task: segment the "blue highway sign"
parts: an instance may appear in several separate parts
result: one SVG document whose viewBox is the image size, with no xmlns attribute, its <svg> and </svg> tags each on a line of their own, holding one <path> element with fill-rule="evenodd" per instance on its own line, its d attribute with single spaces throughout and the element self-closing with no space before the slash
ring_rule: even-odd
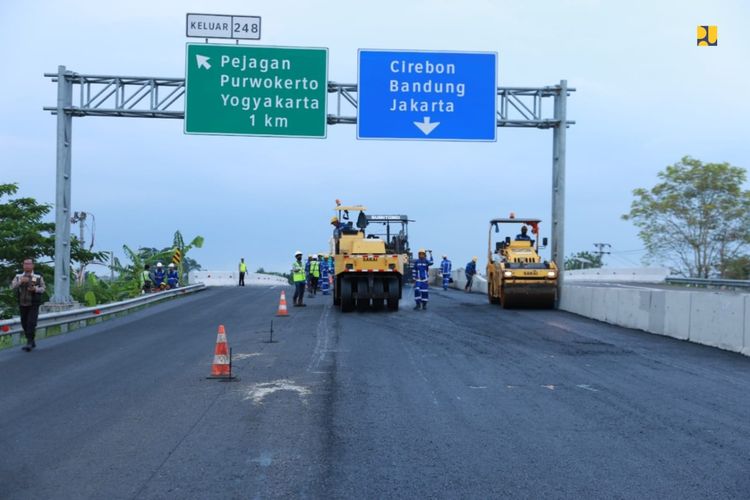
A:
<svg viewBox="0 0 750 500">
<path fill-rule="evenodd" d="M 361 139 L 400 139 L 423 140 L 496 141 L 497 53 L 362 50 L 359 53 L 357 137 Z"/>
</svg>

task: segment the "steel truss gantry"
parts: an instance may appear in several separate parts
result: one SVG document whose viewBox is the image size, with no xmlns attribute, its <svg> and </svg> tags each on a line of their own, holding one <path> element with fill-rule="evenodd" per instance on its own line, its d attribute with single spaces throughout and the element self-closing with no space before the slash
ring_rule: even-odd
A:
<svg viewBox="0 0 750 500">
<path fill-rule="evenodd" d="M 69 280 L 70 262 L 70 217 L 72 117 L 97 116 L 184 119 L 185 78 L 140 77 L 80 74 L 66 70 L 65 66 L 58 66 L 58 73 L 44 73 L 58 85 L 58 105 L 42 108 L 57 116 L 57 166 L 55 268 L 55 292 L 51 302 L 52 308 L 63 309 L 72 303 Z M 576 89 L 567 87 L 567 82 L 563 79 L 559 85 L 540 87 L 498 87 L 497 127 L 553 129 L 552 250 L 552 259 L 562 268 L 564 253 L 563 241 L 565 157 L 566 128 L 576 122 L 566 120 L 567 96 Z M 328 93 L 334 95 L 336 99 L 329 99 L 327 121 L 328 125 L 357 123 L 357 84 L 328 82 Z M 546 98 L 552 98 L 554 102 L 550 110 L 542 105 Z"/>
<path fill-rule="evenodd" d="M 72 116 L 101 116 L 184 119 L 185 78 L 176 78 L 94 75 L 88 75 L 65 71 L 64 81 L 73 86 L 73 100 L 64 110 Z M 560 97 L 561 85 L 542 87 L 498 87 L 497 126 L 546 129 L 556 127 L 559 122 L 553 115 L 546 117 L 543 112 L 543 99 Z M 328 82 L 328 93 L 335 95 L 335 103 L 329 102 L 328 124 L 357 124 L 356 110 L 358 105 L 357 84 Z M 46 73 L 45 77 L 51 78 L 53 82 L 58 82 L 59 73 Z M 57 107 L 44 107 L 44 111 L 57 112 Z M 568 93 L 576 90 L 572 88 L 567 88 Z M 570 126 L 576 122 L 566 121 Z"/>
</svg>

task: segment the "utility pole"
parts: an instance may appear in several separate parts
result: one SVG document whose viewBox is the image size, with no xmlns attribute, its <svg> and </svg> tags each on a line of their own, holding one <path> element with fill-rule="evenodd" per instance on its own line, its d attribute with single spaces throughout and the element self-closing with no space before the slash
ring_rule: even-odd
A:
<svg viewBox="0 0 750 500">
<path fill-rule="evenodd" d="M 611 244 L 605 243 L 596 243 L 592 244 L 599 250 L 593 252 L 594 255 L 598 255 L 599 257 L 600 262 L 602 262 L 602 256 L 605 254 L 611 254 L 611 252 L 610 251 L 606 251 L 603 249 L 607 248 L 611 248 Z"/>
</svg>

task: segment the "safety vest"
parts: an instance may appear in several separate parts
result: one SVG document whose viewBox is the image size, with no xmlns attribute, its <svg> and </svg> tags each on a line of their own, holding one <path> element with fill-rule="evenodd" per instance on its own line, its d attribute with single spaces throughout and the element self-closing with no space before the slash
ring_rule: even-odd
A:
<svg viewBox="0 0 750 500">
<path fill-rule="evenodd" d="M 143 270 L 142 273 L 142 279 L 144 283 L 151 280 L 150 274 L 148 270 Z"/>
<path fill-rule="evenodd" d="M 243 273 L 247 272 L 247 267 L 245 263 L 243 261 L 239 266 L 239 271 Z"/>
<path fill-rule="evenodd" d="M 302 263 L 295 260 L 292 267 L 292 274 L 293 282 L 302 282 L 306 281 L 305 272 L 304 267 Z"/>
<path fill-rule="evenodd" d="M 316 261 L 312 261 L 310 267 L 310 274 L 314 277 L 319 278 L 320 276 L 320 270 L 319 263 Z"/>
</svg>

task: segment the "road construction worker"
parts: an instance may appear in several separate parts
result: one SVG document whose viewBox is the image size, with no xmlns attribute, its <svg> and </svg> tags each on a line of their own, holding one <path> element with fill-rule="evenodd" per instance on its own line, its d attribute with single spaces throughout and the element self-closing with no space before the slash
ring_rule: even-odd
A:
<svg viewBox="0 0 750 500">
<path fill-rule="evenodd" d="M 476 256 L 466 265 L 465 271 L 467 282 L 465 286 L 465 291 L 470 293 L 472 286 L 473 278 L 476 273 L 476 263 L 478 259 Z"/>
<path fill-rule="evenodd" d="M 525 225 L 521 227 L 521 233 L 517 234 L 515 238 L 516 241 L 530 241 L 531 237 L 527 234 L 528 232 L 528 227 Z"/>
<path fill-rule="evenodd" d="M 245 281 L 244 279 L 247 272 L 247 266 L 245 262 L 244 263 L 244 258 L 241 258 L 241 262 L 239 264 L 239 285 L 237 286 L 245 286 Z"/>
<path fill-rule="evenodd" d="M 335 260 L 333 255 L 328 256 L 329 282 L 329 292 L 333 293 L 335 282 L 334 276 L 335 274 Z"/>
<path fill-rule="evenodd" d="M 329 275 L 331 271 L 329 264 L 329 255 L 320 256 L 320 270 L 321 274 L 320 283 L 321 290 L 323 295 L 329 295 L 330 284 L 329 283 Z"/>
<path fill-rule="evenodd" d="M 149 264 L 145 264 L 144 269 L 141 273 L 140 279 L 140 283 L 142 291 L 142 293 L 147 293 L 151 291 L 152 285 L 152 278 Z"/>
<path fill-rule="evenodd" d="M 338 217 L 335 216 L 330 219 L 330 224 L 334 226 L 334 229 L 333 234 L 334 238 L 338 238 L 340 236 L 343 225 L 339 221 Z"/>
<path fill-rule="evenodd" d="M 292 280 L 294 284 L 295 288 L 293 299 L 293 306 L 296 307 L 306 306 L 303 302 L 306 281 L 305 266 L 302 262 L 302 252 L 298 250 L 295 254 L 295 260 L 293 263 L 291 271 L 292 275 Z"/>
<path fill-rule="evenodd" d="M 158 262 L 155 270 L 153 276 L 153 283 L 156 288 L 160 288 L 164 285 L 165 281 L 166 273 L 161 262 Z"/>
<path fill-rule="evenodd" d="M 320 263 L 319 263 L 316 255 L 312 255 L 312 258 L 310 262 L 309 272 L 310 280 L 310 286 L 311 296 L 316 296 L 320 277 Z"/>
<path fill-rule="evenodd" d="M 179 274 L 176 268 L 174 263 L 170 263 L 168 266 L 167 279 L 167 284 L 170 289 L 177 288 L 179 285 Z"/>
<path fill-rule="evenodd" d="M 416 305 L 414 309 L 417 310 L 421 309 L 426 310 L 428 299 L 429 301 L 429 266 L 433 265 L 432 255 L 428 260 L 427 253 L 424 249 L 419 249 L 418 254 L 418 258 L 414 263 L 412 271 L 413 278 L 415 282 L 414 287 Z"/>
<path fill-rule="evenodd" d="M 312 260 L 312 256 L 313 255 L 309 254 L 305 263 L 306 288 L 310 297 L 312 297 L 311 285 L 311 281 L 310 268 Z"/>
<path fill-rule="evenodd" d="M 441 262 L 441 267 L 442 285 L 444 290 L 447 290 L 450 282 L 451 276 L 452 264 L 450 260 L 448 260 L 447 255 L 443 255 L 443 259 Z"/>
</svg>

